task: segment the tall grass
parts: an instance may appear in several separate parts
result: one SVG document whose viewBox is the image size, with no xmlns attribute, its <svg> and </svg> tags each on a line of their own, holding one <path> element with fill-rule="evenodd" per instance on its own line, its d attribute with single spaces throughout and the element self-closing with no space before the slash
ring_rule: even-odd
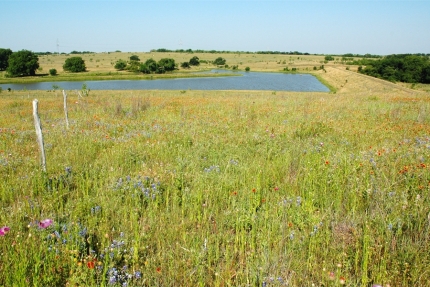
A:
<svg viewBox="0 0 430 287">
<path fill-rule="evenodd" d="M 430 279 L 429 234 L 429 99 L 406 94 L 388 94 L 369 95 L 271 92 L 163 91 L 92 91 L 90 96 L 78 99 L 69 93 L 69 130 L 65 127 L 62 99 L 51 93 L 33 91 L 3 93 L 0 103 L 0 225 L 11 229 L 0 238 L 0 286 L 350 286 L 426 286 Z M 47 174 L 41 171 L 31 113 L 32 98 L 38 98 L 47 158 Z M 46 228 L 40 227 L 40 221 L 51 218 L 54 222 Z"/>
</svg>

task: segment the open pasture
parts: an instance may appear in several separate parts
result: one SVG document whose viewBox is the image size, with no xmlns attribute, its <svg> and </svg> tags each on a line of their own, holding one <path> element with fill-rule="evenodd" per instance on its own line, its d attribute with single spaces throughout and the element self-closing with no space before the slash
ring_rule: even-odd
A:
<svg viewBox="0 0 430 287">
<path fill-rule="evenodd" d="M 147 59 L 152 58 L 157 61 L 163 58 L 173 58 L 177 64 L 184 62 L 188 62 L 192 57 L 196 56 L 202 61 L 214 61 L 217 57 L 222 57 L 226 59 L 226 63 L 230 66 L 237 65 L 239 69 L 244 70 L 247 65 L 253 70 L 279 71 L 286 67 L 292 68 L 293 67 L 308 67 L 310 71 L 314 65 L 318 67 L 324 63 L 324 56 L 306 55 L 285 55 L 263 54 L 231 53 L 180 53 L 174 52 L 170 53 L 152 52 L 107 52 L 105 53 L 75 54 L 56 54 L 39 56 L 39 63 L 43 70 L 47 72 L 52 68 L 56 68 L 59 74 L 63 71 L 62 66 L 67 58 L 75 56 L 82 57 L 86 64 L 88 72 L 104 72 L 108 71 L 115 72 L 114 65 L 120 59 L 128 61 L 132 55 L 138 56 L 141 62 L 145 62 Z M 203 62 L 195 70 L 211 68 L 215 66 Z"/>
<path fill-rule="evenodd" d="M 0 93 L 0 227 L 5 226 L 0 237 L 0 285 L 9 286 L 342 286 L 426 286 L 430 279 L 429 207 L 430 169 L 430 102 L 427 93 L 421 93 L 330 66 L 326 72 L 319 71 L 321 77 L 337 89 L 337 93 L 306 93 L 234 91 L 91 91 L 88 97 L 79 98 L 74 91 L 67 91 L 70 128 L 66 130 L 61 92 L 13 91 Z M 35 136 L 31 105 L 33 98 L 38 98 L 47 160 L 47 173 L 42 173 Z"/>
</svg>

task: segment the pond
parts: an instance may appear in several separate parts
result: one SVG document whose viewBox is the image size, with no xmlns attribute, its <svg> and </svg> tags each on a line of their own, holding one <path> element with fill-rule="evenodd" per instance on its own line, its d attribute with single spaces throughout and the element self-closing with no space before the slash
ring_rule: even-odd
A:
<svg viewBox="0 0 430 287">
<path fill-rule="evenodd" d="M 1 84 L 0 86 L 4 90 L 10 89 L 15 90 L 53 90 L 53 85 L 57 85 L 60 89 L 69 90 L 80 90 L 85 82 L 89 90 L 259 90 L 282 91 L 306 91 L 329 92 L 329 89 L 324 85 L 315 77 L 309 74 L 294 74 L 274 73 L 252 72 L 233 72 L 238 74 L 238 76 L 183 78 L 150 80 L 105 80 L 101 81 L 69 82 L 48 82 L 17 84 Z M 227 71 L 221 70 L 213 70 L 205 73 L 224 73 Z"/>
</svg>

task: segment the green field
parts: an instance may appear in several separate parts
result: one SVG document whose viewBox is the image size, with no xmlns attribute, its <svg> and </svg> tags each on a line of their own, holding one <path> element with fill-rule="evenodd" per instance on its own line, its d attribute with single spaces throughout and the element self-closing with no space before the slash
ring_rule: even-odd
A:
<svg viewBox="0 0 430 287">
<path fill-rule="evenodd" d="M 0 227 L 7 226 L 0 234 L 0 286 L 373 286 L 426 286 L 430 280 L 430 192 L 430 102 L 428 92 L 420 92 L 348 71 L 343 66 L 329 65 L 325 71 L 316 71 L 317 75 L 336 89 L 336 93 L 305 93 L 246 91 L 91 91 L 88 97 L 79 98 L 75 92 L 68 91 L 69 130 L 65 124 L 61 91 L 1 91 L 0 99 Z M 48 172 L 42 172 L 32 113 L 32 101 L 36 97 L 39 102 L 39 113 L 42 124 Z M 282 70 L 278 56 L 264 55 L 265 60 L 252 62 L 252 55 L 241 55 L 236 62 L 255 70 Z M 43 57 L 43 70 L 55 68 Z M 88 69 L 93 72 L 97 69 L 95 55 Z M 235 55 L 230 55 L 226 63 L 233 64 Z M 51 219 L 53 223 L 46 228 L 44 219 Z M 108 71 L 99 65 L 100 71 Z"/>
</svg>

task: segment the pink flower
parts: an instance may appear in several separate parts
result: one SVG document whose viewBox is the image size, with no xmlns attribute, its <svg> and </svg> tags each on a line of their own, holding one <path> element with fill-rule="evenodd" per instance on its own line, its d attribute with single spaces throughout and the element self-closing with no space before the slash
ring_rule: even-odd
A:
<svg viewBox="0 0 430 287">
<path fill-rule="evenodd" d="M 10 228 L 11 227 L 5 226 L 3 227 L 1 227 L 0 230 L 0 236 L 4 236 L 5 234 L 9 232 Z"/>
<path fill-rule="evenodd" d="M 51 219 L 46 219 L 39 222 L 39 227 L 44 229 L 50 226 L 53 222 L 53 220 Z"/>
</svg>

